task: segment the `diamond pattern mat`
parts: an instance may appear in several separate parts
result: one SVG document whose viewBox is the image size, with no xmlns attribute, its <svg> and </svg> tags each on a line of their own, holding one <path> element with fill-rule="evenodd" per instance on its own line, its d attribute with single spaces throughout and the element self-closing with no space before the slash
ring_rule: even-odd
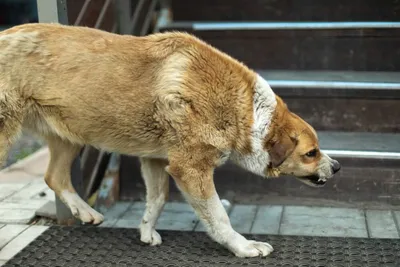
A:
<svg viewBox="0 0 400 267">
<path fill-rule="evenodd" d="M 52 226 L 4 265 L 8 267 L 15 266 L 38 266 L 42 267 L 71 266 L 94 266 L 98 267 L 107 266 L 149 266 L 153 267 L 194 266 L 236 266 L 303 267 L 366 267 L 370 266 L 383 267 L 400 267 L 400 239 L 374 239 L 292 236 L 266 235 L 245 235 L 251 239 L 269 242 L 275 249 L 273 253 L 265 258 L 238 258 L 225 249 L 214 242 L 204 233 L 196 232 L 159 231 L 163 239 L 162 245 L 153 247 L 142 244 L 140 240 L 138 230 L 123 228 L 104 228 L 88 226 L 80 227 L 72 227 Z"/>
</svg>

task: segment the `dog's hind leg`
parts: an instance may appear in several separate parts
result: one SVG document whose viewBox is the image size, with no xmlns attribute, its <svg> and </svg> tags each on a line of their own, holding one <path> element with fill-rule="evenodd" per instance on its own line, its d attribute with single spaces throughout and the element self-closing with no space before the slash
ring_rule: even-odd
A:
<svg viewBox="0 0 400 267">
<path fill-rule="evenodd" d="M 71 167 L 73 161 L 78 154 L 82 146 L 81 145 L 73 144 L 56 136 L 51 136 L 46 138 L 50 153 L 50 161 L 45 176 L 45 180 L 48 185 L 55 193 L 70 209 L 73 215 L 84 223 L 99 224 L 103 221 L 103 216 L 88 205 L 76 192 L 71 182 Z"/>
<path fill-rule="evenodd" d="M 169 177 L 165 169 L 168 163 L 166 160 L 144 158 L 140 158 L 142 175 L 146 186 L 146 209 L 140 225 L 141 241 L 151 245 L 158 245 L 162 243 L 161 236 L 155 231 L 155 226 L 160 215 L 167 200 L 169 191 Z"/>
</svg>

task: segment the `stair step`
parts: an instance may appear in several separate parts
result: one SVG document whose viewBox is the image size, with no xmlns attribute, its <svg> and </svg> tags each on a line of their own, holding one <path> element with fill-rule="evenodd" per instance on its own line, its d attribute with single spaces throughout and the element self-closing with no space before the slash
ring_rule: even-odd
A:
<svg viewBox="0 0 400 267">
<path fill-rule="evenodd" d="M 358 154 L 356 152 L 361 156 L 370 154 L 365 152 L 370 152 L 377 157 L 381 154 L 384 158 L 385 153 L 390 153 L 388 155 L 400 155 L 400 135 L 392 133 L 377 133 L 355 132 L 345 132 L 323 131 L 319 131 L 318 133 L 321 149 L 329 151 L 344 151 L 343 156 L 347 155 L 351 157 Z M 352 153 L 346 153 L 346 151 L 352 151 Z"/>
<path fill-rule="evenodd" d="M 400 13 L 400 2 L 396 0 L 354 0 L 350 1 L 346 0 L 325 1 L 317 0 L 280 0 L 276 1 L 266 0 L 258 0 L 254 1 L 242 0 L 181 0 L 173 0 L 171 4 L 174 15 L 174 20 L 179 21 L 191 20 L 202 21 L 240 21 L 244 20 L 263 21 L 334 21 L 385 21 L 398 20 Z"/>
<path fill-rule="evenodd" d="M 256 70 L 259 74 L 265 78 L 276 93 L 283 97 L 287 96 L 306 97 L 343 97 L 348 98 L 381 99 L 400 99 L 400 76 L 398 72 L 374 72 L 338 71 L 293 71 L 271 70 Z"/>
<path fill-rule="evenodd" d="M 355 167 L 362 168 L 369 167 L 390 169 L 392 168 L 399 169 L 400 159 L 400 135 L 396 134 L 371 133 L 349 132 L 325 132 L 323 131 L 318 133 L 321 149 L 331 157 L 340 161 L 342 165 L 349 167 Z"/>
<path fill-rule="evenodd" d="M 362 83 L 368 84 L 368 89 L 372 86 L 376 88 L 380 87 L 380 84 L 388 85 L 395 84 L 396 90 L 400 82 L 400 76 L 398 72 L 373 72 L 371 71 L 367 72 L 345 71 L 293 71 L 271 70 L 258 70 L 265 76 L 270 80 L 279 81 L 300 81 L 333 82 L 348 83 L 350 85 L 345 87 L 350 87 L 351 84 Z"/>
<path fill-rule="evenodd" d="M 357 21 L 353 22 L 349 21 L 331 22 L 273 22 L 238 22 L 233 21 L 229 22 L 183 22 L 173 23 L 179 26 L 191 25 L 194 30 L 204 31 L 227 30 L 289 30 L 326 29 L 335 30 L 346 29 L 391 29 L 395 28 L 396 29 L 400 28 L 400 22 L 392 21 L 384 22 L 380 21 L 374 22 L 361 22 Z"/>
<path fill-rule="evenodd" d="M 400 56 L 400 22 L 375 23 L 363 22 L 336 22 L 314 23 L 309 22 L 299 23 L 252 23 L 248 22 L 232 23 L 208 23 L 186 22 L 184 23 L 170 23 L 159 30 L 163 31 L 178 30 L 191 33 L 253 68 L 258 69 L 301 70 L 334 70 L 339 71 L 343 70 L 364 71 L 398 71 L 400 67 L 400 60 L 393 60 Z"/>
<path fill-rule="evenodd" d="M 383 133 L 398 133 L 400 129 L 399 111 L 400 89 L 400 74 L 392 72 L 315 71 L 293 71 L 260 70 L 256 71 L 266 79 L 275 93 L 283 98 L 290 109 L 314 126 L 317 130 L 326 131 L 343 131 Z"/>
</svg>

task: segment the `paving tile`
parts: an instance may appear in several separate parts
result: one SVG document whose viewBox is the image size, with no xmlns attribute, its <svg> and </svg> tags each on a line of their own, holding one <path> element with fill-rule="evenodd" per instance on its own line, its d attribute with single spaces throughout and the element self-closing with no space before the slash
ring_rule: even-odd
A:
<svg viewBox="0 0 400 267">
<path fill-rule="evenodd" d="M 287 206 L 284 210 L 280 230 L 282 235 L 298 235 L 321 236 L 361 237 L 368 237 L 365 221 L 364 211 L 357 209 L 337 208 L 315 207 Z"/>
<path fill-rule="evenodd" d="M 234 205 L 229 215 L 231 224 L 234 230 L 238 231 L 237 232 L 245 234 L 250 233 L 255 217 L 257 210 L 257 206 L 255 205 Z"/>
<path fill-rule="evenodd" d="M 38 209 L 37 208 L 35 213 L 37 217 L 38 216 L 49 218 L 52 219 L 57 219 L 57 217 L 56 206 L 55 201 L 50 201 L 44 200 L 47 202 Z"/>
<path fill-rule="evenodd" d="M 202 222 L 198 219 L 197 218 L 196 226 L 195 224 L 194 231 L 199 232 L 206 232 L 206 229 Z"/>
<path fill-rule="evenodd" d="M 188 204 L 183 202 L 167 202 L 164 207 L 163 211 L 180 211 L 191 212 L 193 211 L 192 207 Z M 144 212 L 144 211 L 146 207 L 146 203 L 145 202 L 141 202 L 137 201 L 139 202 L 127 202 L 125 203 L 130 203 L 130 206 L 128 210 L 139 210 Z"/>
<path fill-rule="evenodd" d="M 103 224 L 100 226 L 105 227 L 112 227 L 110 226 L 117 228 L 132 228 L 136 229 L 138 228 L 140 223 L 141 217 L 140 218 L 125 220 L 127 219 L 121 219 L 114 221 L 109 221 L 107 224 L 103 226 Z"/>
<path fill-rule="evenodd" d="M 131 202 L 118 202 L 110 208 L 105 211 L 98 211 L 103 212 L 103 215 L 111 219 L 119 218 L 123 216 L 131 207 L 134 204 Z"/>
<path fill-rule="evenodd" d="M 257 211 L 252 229 L 251 228 L 251 233 L 256 234 L 278 234 L 279 232 L 279 228 L 283 210 L 283 206 L 272 206 L 268 205 L 266 206 L 260 206 Z"/>
<path fill-rule="evenodd" d="M 128 211 L 131 210 L 137 210 L 144 211 L 146 206 L 145 203 L 146 202 L 133 202 L 131 206 L 130 206 Z"/>
<path fill-rule="evenodd" d="M 397 230 L 396 224 L 391 211 L 389 210 L 367 210 L 366 213 L 367 223 L 369 234 L 371 238 L 399 238 L 399 234 Z"/>
<path fill-rule="evenodd" d="M 39 199 L 44 200 L 51 201 L 55 202 L 56 201 L 56 197 L 54 191 L 52 189 L 48 188 L 47 188 L 41 192 L 43 193 L 41 194 L 37 194 L 32 197 L 32 199 Z"/>
<path fill-rule="evenodd" d="M 49 226 L 30 226 L 29 228 L 24 231 L 5 246 L 0 252 L 0 260 L 9 260 L 21 250 L 34 240 L 37 237 L 45 231 L 48 227 Z"/>
<path fill-rule="evenodd" d="M 32 209 L 31 210 L 27 209 L 4 209 L 0 208 L 0 223 L 11 224 L 26 224 L 30 222 L 35 216 L 35 214 L 36 210 Z"/>
<path fill-rule="evenodd" d="M 193 230 L 197 222 L 197 217 L 194 212 L 192 208 L 188 203 L 176 202 L 168 202 L 164 207 L 163 211 L 161 214 L 156 226 L 156 229 L 163 230 L 170 230 L 189 231 Z"/>
<path fill-rule="evenodd" d="M 8 243 L 22 232 L 28 228 L 30 226 L 26 225 L 16 225 L 10 224 L 5 226 L 0 229 L 0 250 Z"/>
<path fill-rule="evenodd" d="M 115 227 L 126 228 L 138 228 L 139 225 L 141 221 L 144 211 L 145 205 L 142 204 L 142 202 L 135 202 L 117 221 L 114 225 Z"/>
<path fill-rule="evenodd" d="M 130 212 L 128 213 L 134 212 L 133 210 L 129 210 L 131 207 L 133 203 L 131 202 L 118 202 L 110 208 L 105 211 L 98 210 L 104 215 L 104 220 L 102 224 L 98 226 L 101 227 L 113 227 L 117 222 L 125 213 Z"/>
<path fill-rule="evenodd" d="M 30 183 L 0 183 L 0 201 L 1 201 L 14 194 L 29 184 Z"/>
<path fill-rule="evenodd" d="M 31 182 L 36 181 L 43 180 L 43 176 L 39 176 L 32 174 L 27 173 L 22 170 L 14 169 L 16 170 L 4 170 L 0 171 L 0 184 L 7 183 L 13 184 L 17 184 L 21 183 L 26 185 L 27 184 Z"/>
<path fill-rule="evenodd" d="M 105 218 L 102 224 L 98 225 L 98 227 L 123 227 L 121 226 L 116 226 L 116 224 L 118 221 L 118 219 L 109 219 Z"/>
<path fill-rule="evenodd" d="M 400 236 L 400 211 L 394 211 L 393 213 L 395 221 L 396 225 L 397 223 L 397 229 Z"/>
<path fill-rule="evenodd" d="M 23 200 L 31 199 L 38 195 L 42 192 L 49 188 L 48 187 L 44 180 L 38 180 L 40 181 L 35 181 L 26 186 L 11 196 L 5 199 L 8 201 L 15 202 L 17 202 Z"/>
<path fill-rule="evenodd" d="M 39 209 L 48 202 L 47 200 L 33 199 L 24 199 L 12 201 L 12 200 L 13 199 L 9 198 L 1 202 L 0 203 L 0 209 L 22 209 L 37 210 Z"/>
<path fill-rule="evenodd" d="M 169 230 L 188 231 L 192 231 L 196 225 L 198 220 L 197 217 L 194 212 L 182 211 L 174 211 L 166 210 L 164 211 L 163 211 L 160 217 L 157 222 L 156 229 L 163 230 Z"/>
<path fill-rule="evenodd" d="M 193 208 L 187 203 L 177 202 L 169 202 L 165 204 L 163 211 L 178 212 L 194 212 Z"/>
</svg>

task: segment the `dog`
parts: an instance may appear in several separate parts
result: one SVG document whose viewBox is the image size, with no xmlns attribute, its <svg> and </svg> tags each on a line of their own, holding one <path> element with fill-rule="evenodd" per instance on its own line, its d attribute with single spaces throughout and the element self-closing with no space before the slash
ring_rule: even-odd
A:
<svg viewBox="0 0 400 267">
<path fill-rule="evenodd" d="M 168 197 L 168 175 L 172 176 L 178 187 L 205 226 L 210 237 L 239 257 L 267 256 L 274 250 L 270 244 L 247 239 L 234 230 L 214 186 L 213 171 L 228 160 L 257 175 L 268 178 L 290 175 L 311 186 L 322 187 L 340 168 L 340 163 L 320 151 L 316 131 L 301 118 L 290 111 L 281 98 L 274 93 L 266 80 L 242 63 L 190 34 L 182 32 L 156 33 L 141 37 L 115 34 L 87 27 L 61 25 L 56 23 L 33 23 L 13 27 L 0 32 L 0 158 L 3 163 L 12 144 L 24 128 L 46 140 L 50 153 L 50 160 L 45 176 L 46 183 L 82 222 L 98 225 L 103 221 L 103 216 L 88 205 L 76 192 L 71 183 L 70 170 L 72 162 L 85 144 L 105 150 L 139 157 L 146 188 L 146 208 L 139 228 L 142 242 L 157 246 L 163 241 L 154 227 Z"/>
</svg>

